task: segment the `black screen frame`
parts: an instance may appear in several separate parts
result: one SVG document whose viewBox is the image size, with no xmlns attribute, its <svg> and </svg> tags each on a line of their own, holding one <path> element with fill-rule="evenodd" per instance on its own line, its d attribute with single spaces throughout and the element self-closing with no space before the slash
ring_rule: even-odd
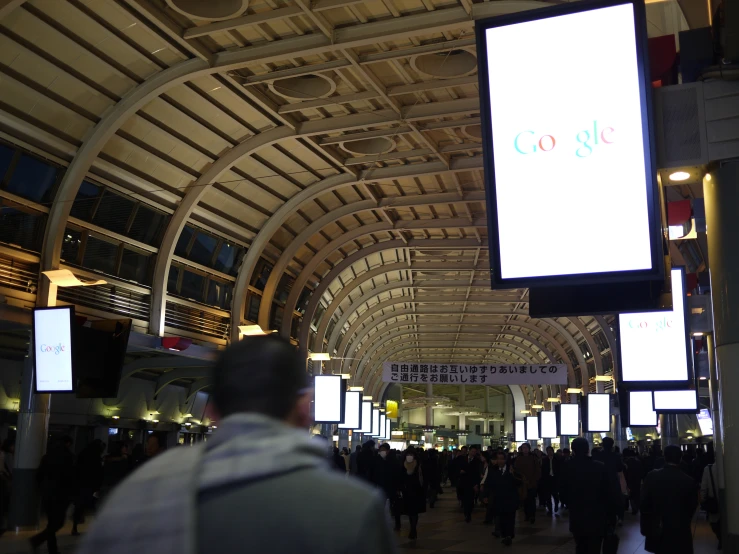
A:
<svg viewBox="0 0 739 554">
<path fill-rule="evenodd" d="M 653 410 L 656 414 L 656 420 L 654 425 L 648 424 L 639 424 L 631 422 L 631 406 L 632 402 L 631 397 L 631 393 L 645 393 L 653 391 L 641 390 L 627 390 L 625 396 L 627 404 L 626 409 L 627 417 L 623 418 L 623 412 L 621 415 L 623 427 L 636 428 L 653 428 L 659 426 L 659 417 L 660 413 L 654 410 L 654 398 L 653 394 L 651 394 Z M 629 425 L 623 425 L 623 419 L 627 419 Z"/>
<path fill-rule="evenodd" d="M 481 124 L 483 151 L 484 179 L 488 225 L 488 240 L 491 267 L 490 271 L 492 289 L 528 288 L 573 285 L 585 285 L 621 282 L 660 280 L 664 278 L 663 235 L 659 189 L 657 178 L 655 133 L 652 118 L 652 91 L 647 44 L 646 11 L 643 0 L 583 0 L 573 3 L 563 4 L 479 20 L 475 24 L 477 50 Z M 645 169 L 645 175 L 649 185 L 647 191 L 648 220 L 650 235 L 651 269 L 613 272 L 503 278 L 501 272 L 494 152 L 493 147 L 494 135 L 492 127 L 489 91 L 490 87 L 486 39 L 486 30 L 498 27 L 573 14 L 626 4 L 631 5 L 634 11 L 634 27 L 638 69 Z M 514 75 L 505 77 L 509 79 L 515 79 Z"/>
<path fill-rule="evenodd" d="M 77 379 L 75 363 L 75 340 L 76 336 L 75 327 L 75 307 L 71 305 L 64 306 L 44 307 L 33 308 L 32 313 L 32 327 L 33 369 L 33 389 L 35 394 L 76 394 L 77 390 Z M 69 310 L 70 324 L 70 347 L 71 379 L 72 387 L 68 390 L 50 390 L 46 389 L 42 390 L 38 389 L 36 330 L 36 313 L 43 311 L 50 311 L 53 310 Z"/>
</svg>

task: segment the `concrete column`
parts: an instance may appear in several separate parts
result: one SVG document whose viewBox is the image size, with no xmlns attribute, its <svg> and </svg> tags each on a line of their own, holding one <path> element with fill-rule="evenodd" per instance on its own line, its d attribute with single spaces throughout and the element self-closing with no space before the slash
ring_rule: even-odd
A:
<svg viewBox="0 0 739 554">
<path fill-rule="evenodd" d="M 460 409 L 463 409 L 466 403 L 466 389 L 465 385 L 461 385 L 460 390 L 459 401 Z M 461 432 L 466 430 L 466 415 L 460 415 L 459 418 L 458 427 Z M 467 436 L 459 436 L 459 443 L 460 447 L 467 444 Z"/>
<path fill-rule="evenodd" d="M 31 338 L 29 337 L 29 354 L 25 359 L 21 382 L 21 394 L 18 418 L 11 497 L 9 516 L 9 527 L 17 529 L 24 527 L 38 527 L 40 493 L 36 478 L 36 474 L 42 457 L 46 452 L 51 395 L 47 394 L 34 394 L 34 350 Z"/>
<path fill-rule="evenodd" d="M 349 448 L 349 437 L 348 430 L 344 429 L 340 429 L 338 432 L 339 439 L 338 444 L 339 449 Z"/>
<path fill-rule="evenodd" d="M 486 386 L 484 390 L 484 412 L 489 414 L 490 410 L 489 387 Z M 485 434 L 490 433 L 490 422 L 486 417 L 483 422 L 482 432 Z"/>
<path fill-rule="evenodd" d="M 434 417 L 433 408 L 429 403 L 426 407 L 426 419 L 425 426 L 431 428 L 434 424 Z M 426 444 L 434 444 L 434 432 L 425 432 L 425 440 Z M 433 397 L 433 386 L 431 383 L 427 383 L 426 388 L 426 394 L 427 398 Z"/>
<path fill-rule="evenodd" d="M 506 394 L 504 401 L 504 434 L 507 436 L 513 432 L 514 427 L 512 422 L 516 417 L 513 413 L 513 403 L 512 394 Z"/>
<path fill-rule="evenodd" d="M 661 438 L 662 448 L 663 448 L 669 445 L 679 445 L 679 439 L 677 423 L 677 416 L 674 414 L 660 414 Z"/>
<path fill-rule="evenodd" d="M 616 413 L 612 416 L 612 435 L 615 442 L 615 445 L 619 447 L 622 452 L 628 445 L 624 428 L 622 426 L 620 411 L 616 409 Z"/>
<path fill-rule="evenodd" d="M 716 423 L 721 423 L 714 431 L 720 442 L 723 458 L 731 460 L 739 460 L 739 405 L 736 401 L 736 396 L 739 391 L 739 322 L 736 317 L 739 303 L 739 228 L 736 217 L 736 207 L 739 202 L 739 163 L 728 163 L 712 172 L 703 179 L 705 201 L 709 267 L 713 310 L 715 370 L 716 374 L 717 392 L 717 406 L 720 417 Z M 722 518 L 723 546 L 726 552 L 739 552 L 739 474 L 734 471 L 719 472 L 719 488 L 723 489 L 720 496 L 726 500 L 725 514 Z"/>
</svg>

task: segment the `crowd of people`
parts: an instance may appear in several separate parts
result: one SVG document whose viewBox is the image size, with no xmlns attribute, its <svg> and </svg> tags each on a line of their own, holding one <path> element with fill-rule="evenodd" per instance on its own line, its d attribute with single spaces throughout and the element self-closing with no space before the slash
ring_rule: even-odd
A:
<svg viewBox="0 0 739 554">
<path fill-rule="evenodd" d="M 93 440 L 75 457 L 71 449 L 73 442 L 71 437 L 66 436 L 51 442 L 46 455 L 42 458 L 37 475 L 42 497 L 42 507 L 47 517 L 47 527 L 30 539 L 33 551 L 37 552 L 43 543 L 47 543 L 49 554 L 59 553 L 56 534 L 63 526 L 70 504 L 74 505 L 72 520 L 72 535 L 79 535 L 79 525 L 84 523 L 85 516 L 133 471 L 163 451 L 162 439 L 157 434 L 150 434 L 145 445 L 137 443 L 129 453 L 127 444 L 122 441 L 114 441 L 106 446 L 100 439 Z"/>
</svg>

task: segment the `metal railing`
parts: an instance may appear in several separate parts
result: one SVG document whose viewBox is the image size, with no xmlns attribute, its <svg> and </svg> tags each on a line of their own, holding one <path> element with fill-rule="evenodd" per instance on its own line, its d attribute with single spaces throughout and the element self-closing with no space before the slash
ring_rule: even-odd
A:
<svg viewBox="0 0 739 554">
<path fill-rule="evenodd" d="M 183 330 L 195 333 L 199 333 L 223 339 L 227 339 L 229 334 L 230 326 L 230 318 L 211 313 L 205 310 L 201 310 L 173 302 L 167 300 L 165 311 L 165 326 Z"/>
<path fill-rule="evenodd" d="M 128 317 L 145 321 L 149 321 L 150 307 L 150 295 L 128 290 L 120 286 L 104 285 L 98 285 L 93 287 L 59 287 L 57 294 L 57 298 L 62 301 Z"/>
<path fill-rule="evenodd" d="M 38 264 L 34 264 L 23 262 L 2 256 L 0 256 L 0 286 L 19 291 L 31 294 L 35 294 L 38 286 L 38 278 L 39 268 Z"/>
</svg>

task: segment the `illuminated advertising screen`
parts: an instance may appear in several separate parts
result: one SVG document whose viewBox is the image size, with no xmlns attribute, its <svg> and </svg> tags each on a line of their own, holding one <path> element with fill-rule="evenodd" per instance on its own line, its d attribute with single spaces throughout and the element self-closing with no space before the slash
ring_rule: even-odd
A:
<svg viewBox="0 0 739 554">
<path fill-rule="evenodd" d="M 646 50 L 645 9 L 639 0 L 606 0 L 582 5 L 575 3 L 500 16 L 477 22 L 479 80 L 493 287 L 500 288 L 577 284 L 662 278 L 662 268 L 658 201 L 650 128 L 650 79 L 642 60 Z M 609 256 L 590 255 L 606 248 Z M 536 71 L 524 60 L 536 60 Z M 628 226 L 622 223 L 628 213 Z"/>
<path fill-rule="evenodd" d="M 381 433 L 380 428 L 380 414 L 379 409 L 372 407 L 372 430 L 369 434 L 374 437 L 378 437 Z"/>
<path fill-rule="evenodd" d="M 536 416 L 527 416 L 526 419 L 526 440 L 540 440 L 539 423 L 539 418 Z"/>
<path fill-rule="evenodd" d="M 379 424 L 377 437 L 381 439 L 383 439 L 385 434 L 386 424 L 387 419 L 385 414 L 383 413 L 382 412 L 379 416 Z"/>
<path fill-rule="evenodd" d="M 33 309 L 33 338 L 35 378 L 34 388 L 37 393 L 51 393 L 74 392 L 72 340 L 72 322 L 75 311 L 72 307 Z"/>
<path fill-rule="evenodd" d="M 650 391 L 629 391 L 629 426 L 634 427 L 645 426 L 656 427 L 658 420 L 658 415 L 654 409 L 653 400 L 653 393 Z"/>
<path fill-rule="evenodd" d="M 526 422 L 523 420 L 515 420 L 515 440 L 517 443 L 526 442 Z"/>
<path fill-rule="evenodd" d="M 587 425 L 586 432 L 609 432 L 611 420 L 610 413 L 610 394 L 598 394 L 592 393 L 585 396 L 587 415 Z"/>
<path fill-rule="evenodd" d="M 558 438 L 556 412 L 552 411 L 543 411 L 538 415 L 540 416 L 541 438 L 549 439 Z"/>
<path fill-rule="evenodd" d="M 385 435 L 384 439 L 389 441 L 391 438 L 392 431 L 391 430 L 391 421 L 389 417 L 386 421 L 386 426 Z"/>
<path fill-rule="evenodd" d="M 362 417 L 361 421 L 362 427 L 357 431 L 360 433 L 367 434 L 371 433 L 372 429 L 372 400 L 363 400 L 362 405 Z"/>
<path fill-rule="evenodd" d="M 690 349 L 686 325 L 684 286 L 684 269 L 676 268 L 671 271 L 673 309 L 669 311 L 642 313 L 619 314 L 621 374 L 622 381 L 630 388 L 655 388 L 686 387 L 691 380 Z"/>
<path fill-rule="evenodd" d="M 654 391 L 653 395 L 654 401 L 654 409 L 659 413 L 689 413 L 696 414 L 699 410 L 697 390 L 669 390 L 665 391 Z"/>
<path fill-rule="evenodd" d="M 710 436 L 714 434 L 712 418 L 709 409 L 701 409 L 697 416 L 699 426 L 701 430 L 702 435 L 706 436 Z"/>
<path fill-rule="evenodd" d="M 568 436 L 579 436 L 580 432 L 579 421 L 579 404 L 561 404 L 559 408 L 559 413 L 560 417 L 559 424 L 559 430 L 561 435 Z"/>
<path fill-rule="evenodd" d="M 341 375 L 321 375 L 314 377 L 314 408 L 315 414 L 314 419 L 316 423 L 340 423 L 343 421 L 344 385 Z"/>
<path fill-rule="evenodd" d="M 341 429 L 347 429 L 356 430 L 361 428 L 362 402 L 362 392 L 356 391 L 346 391 L 345 397 L 344 423 L 337 426 Z"/>
</svg>

